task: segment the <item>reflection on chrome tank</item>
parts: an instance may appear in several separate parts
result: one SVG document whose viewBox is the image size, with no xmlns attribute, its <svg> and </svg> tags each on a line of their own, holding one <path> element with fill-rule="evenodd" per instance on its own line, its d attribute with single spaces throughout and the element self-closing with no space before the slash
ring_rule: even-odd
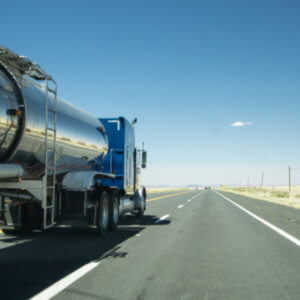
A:
<svg viewBox="0 0 300 300">
<path fill-rule="evenodd" d="M 0 163 L 8 162 L 21 164 L 27 172 L 30 178 L 36 178 L 42 175 L 45 158 L 45 93 L 42 86 L 24 76 L 19 76 L 11 72 L 4 64 L 0 63 Z M 57 100 L 56 114 L 57 118 L 56 127 L 56 149 L 57 173 L 64 173 L 70 170 L 83 169 L 92 169 L 97 167 L 95 159 L 99 162 L 99 157 L 104 158 L 107 152 L 108 146 L 108 139 L 104 128 L 99 120 L 62 99 Z M 48 112 L 48 127 L 54 127 L 54 113 Z M 53 140 L 53 133 L 48 134 L 48 141 L 50 148 Z M 53 97 L 49 96 L 49 106 L 53 105 Z"/>
</svg>

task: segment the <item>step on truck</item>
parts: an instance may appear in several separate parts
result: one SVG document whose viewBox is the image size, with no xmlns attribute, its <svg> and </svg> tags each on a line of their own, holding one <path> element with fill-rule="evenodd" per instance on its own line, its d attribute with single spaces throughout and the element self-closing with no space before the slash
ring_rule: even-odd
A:
<svg viewBox="0 0 300 300">
<path fill-rule="evenodd" d="M 17 232 L 26 232 L 36 229 L 44 230 L 53 226 L 76 220 L 85 223 L 101 234 L 105 234 L 109 230 L 116 230 L 120 215 L 131 213 L 141 218 L 146 208 L 146 188 L 141 186 L 140 177 L 141 169 L 146 167 L 147 154 L 144 149 L 140 150 L 136 148 L 134 127 L 136 120 L 131 123 L 123 117 L 97 119 L 57 96 L 57 83 L 41 67 L 26 57 L 18 55 L 4 47 L 0 47 L 0 228 L 4 233 Z"/>
</svg>

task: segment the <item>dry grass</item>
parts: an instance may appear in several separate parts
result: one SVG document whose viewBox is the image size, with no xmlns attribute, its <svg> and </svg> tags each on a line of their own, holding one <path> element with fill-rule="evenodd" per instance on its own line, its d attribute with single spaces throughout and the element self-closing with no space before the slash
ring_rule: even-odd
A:
<svg viewBox="0 0 300 300">
<path fill-rule="evenodd" d="M 222 190 L 231 192 L 254 198 L 260 200 L 262 200 L 279 204 L 295 208 L 300 210 L 300 186 L 293 186 L 289 194 L 288 186 L 267 186 L 262 188 L 253 187 L 247 188 L 243 187 L 231 188 L 223 188 Z"/>
</svg>

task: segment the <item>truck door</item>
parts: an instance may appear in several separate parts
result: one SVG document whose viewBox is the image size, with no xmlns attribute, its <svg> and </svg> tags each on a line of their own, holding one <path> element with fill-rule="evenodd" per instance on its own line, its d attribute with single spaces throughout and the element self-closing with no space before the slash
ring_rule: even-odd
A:
<svg viewBox="0 0 300 300">
<path fill-rule="evenodd" d="M 126 152 L 126 189 L 133 191 L 134 187 L 134 168 L 133 170 L 134 164 L 134 159 L 133 154 L 134 156 L 134 151 L 130 145 L 127 145 Z"/>
</svg>

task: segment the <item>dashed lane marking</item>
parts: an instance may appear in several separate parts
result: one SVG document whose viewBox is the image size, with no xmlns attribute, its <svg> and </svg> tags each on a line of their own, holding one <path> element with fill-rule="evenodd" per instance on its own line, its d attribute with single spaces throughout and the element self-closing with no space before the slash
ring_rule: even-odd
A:
<svg viewBox="0 0 300 300">
<path fill-rule="evenodd" d="M 52 285 L 47 288 L 31 298 L 30 300 L 39 300 L 50 299 L 65 289 L 83 276 L 95 268 L 100 264 L 100 260 L 99 262 L 95 262 L 93 261 L 81 267 L 75 271 L 71 273 Z"/>
<path fill-rule="evenodd" d="M 178 206 L 179 209 L 183 207 L 184 205 L 183 206 L 182 204 Z"/>
<path fill-rule="evenodd" d="M 156 224 L 166 219 L 171 215 L 168 214 L 166 215 L 165 215 L 161 217 L 155 221 Z"/>
<path fill-rule="evenodd" d="M 251 216 L 271 229 L 279 234 L 289 240 L 295 244 L 299 247 L 300 247 L 300 240 L 299 240 L 281 229 L 263 219 L 246 209 L 232 200 L 227 197 L 216 191 L 215 192 L 220 196 L 245 212 L 249 215 Z"/>
</svg>

